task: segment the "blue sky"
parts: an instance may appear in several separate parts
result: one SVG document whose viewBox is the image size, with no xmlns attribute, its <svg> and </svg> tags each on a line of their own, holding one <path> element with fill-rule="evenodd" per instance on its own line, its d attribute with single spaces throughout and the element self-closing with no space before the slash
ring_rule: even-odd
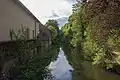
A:
<svg viewBox="0 0 120 80">
<path fill-rule="evenodd" d="M 75 0 L 19 0 L 39 19 L 43 25 L 44 24 L 45 24 L 48 19 L 54 19 L 58 20 L 60 25 L 59 26 L 63 25 L 67 20 L 67 19 L 72 13 L 72 5 L 77 1 Z"/>
</svg>

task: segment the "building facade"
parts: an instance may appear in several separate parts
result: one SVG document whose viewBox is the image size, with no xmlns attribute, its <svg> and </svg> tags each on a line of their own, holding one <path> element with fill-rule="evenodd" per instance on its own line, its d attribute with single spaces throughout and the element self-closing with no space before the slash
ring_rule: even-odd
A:
<svg viewBox="0 0 120 80">
<path fill-rule="evenodd" d="M 47 37 L 48 37 L 50 41 L 50 34 L 49 30 L 46 30 L 48 29 L 44 27 L 41 23 L 28 9 L 18 0 L 0 0 L 0 42 L 4 41 L 8 41 L 11 40 L 10 35 L 10 29 L 12 29 L 17 32 L 21 27 L 21 26 L 25 26 L 25 27 L 29 28 L 29 38 L 32 39 L 37 37 L 39 31 L 41 31 L 47 34 L 46 38 Z"/>
</svg>

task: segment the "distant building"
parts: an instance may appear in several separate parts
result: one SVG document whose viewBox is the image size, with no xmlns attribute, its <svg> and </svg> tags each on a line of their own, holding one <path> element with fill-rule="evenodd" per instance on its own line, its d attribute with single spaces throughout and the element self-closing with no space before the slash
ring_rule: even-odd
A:
<svg viewBox="0 0 120 80">
<path fill-rule="evenodd" d="M 39 30 L 42 36 L 39 37 L 42 39 L 49 39 L 50 41 L 51 36 L 49 30 L 43 26 L 39 20 L 23 5 L 19 0 L 0 0 L 0 42 L 5 41 L 9 41 L 10 39 L 10 29 L 14 29 L 12 30 L 17 31 L 20 29 L 21 25 L 26 26 L 29 28 L 29 38 L 32 39 L 37 37 Z"/>
</svg>

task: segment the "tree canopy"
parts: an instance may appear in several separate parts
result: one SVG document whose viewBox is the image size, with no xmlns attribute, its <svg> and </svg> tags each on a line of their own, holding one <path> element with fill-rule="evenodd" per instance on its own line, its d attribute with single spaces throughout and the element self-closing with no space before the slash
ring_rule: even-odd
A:
<svg viewBox="0 0 120 80">
<path fill-rule="evenodd" d="M 76 70 L 81 64 L 77 61 L 86 61 L 86 60 L 90 62 L 94 65 L 96 65 L 104 69 L 108 70 L 115 70 L 113 71 L 119 73 L 120 71 L 120 62 L 119 56 L 120 56 L 120 34 L 120 5 L 119 3 L 120 1 L 108 0 L 91 0 L 87 2 L 86 0 L 85 1 L 85 3 L 83 0 L 83 3 L 78 1 L 73 7 L 73 12 L 71 16 L 69 18 L 67 23 L 62 27 L 62 31 L 64 35 L 64 41 L 63 48 L 65 52 L 68 57 L 70 62 L 74 67 Z M 119 54 L 116 54 L 117 53 Z"/>
</svg>

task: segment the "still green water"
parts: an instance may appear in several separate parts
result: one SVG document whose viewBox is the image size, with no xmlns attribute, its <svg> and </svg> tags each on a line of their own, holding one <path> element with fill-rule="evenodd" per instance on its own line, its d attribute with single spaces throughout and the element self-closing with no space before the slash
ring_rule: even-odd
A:
<svg viewBox="0 0 120 80">
<path fill-rule="evenodd" d="M 106 72 L 100 68 L 99 68 L 96 66 L 94 66 L 90 63 L 86 61 L 85 60 L 82 64 L 82 66 L 84 70 L 83 69 L 82 74 L 79 75 L 73 72 L 73 79 L 71 80 L 120 80 L 120 76 L 113 73 Z"/>
</svg>

